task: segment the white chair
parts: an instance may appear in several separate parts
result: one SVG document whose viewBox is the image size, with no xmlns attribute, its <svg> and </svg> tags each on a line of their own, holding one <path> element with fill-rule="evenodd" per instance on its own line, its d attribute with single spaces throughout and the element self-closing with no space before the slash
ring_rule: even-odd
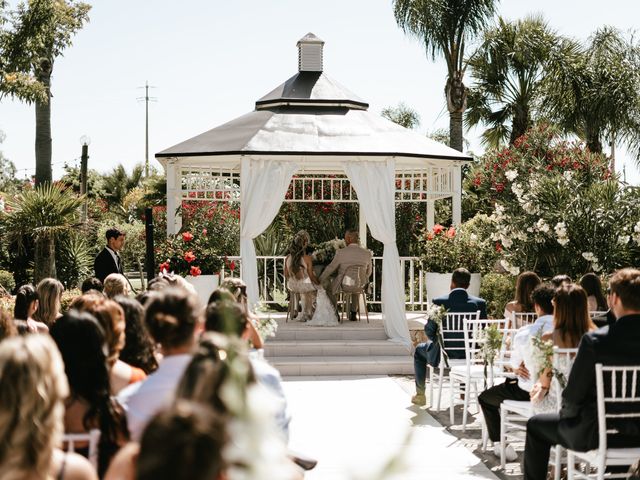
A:
<svg viewBox="0 0 640 480">
<path fill-rule="evenodd" d="M 98 446 L 101 435 L 100 429 L 91 429 L 88 433 L 76 434 L 64 434 L 63 439 L 63 443 L 64 449 L 68 452 L 75 452 L 77 448 L 85 448 L 84 445 L 88 445 L 88 459 L 97 472 L 98 466 Z M 78 447 L 79 443 L 83 447 Z"/>
<path fill-rule="evenodd" d="M 538 317 L 536 313 L 532 312 L 514 312 L 512 315 L 512 320 L 513 320 L 512 324 L 510 328 L 518 329 L 526 325 L 532 324 L 536 321 Z"/>
<path fill-rule="evenodd" d="M 446 343 L 452 344 L 451 335 L 461 337 L 458 339 L 454 339 L 452 343 L 460 345 L 454 346 L 449 346 L 446 350 L 448 355 L 452 352 L 464 352 L 464 319 L 479 320 L 480 310 L 470 313 L 447 313 L 442 322 L 441 332 L 442 338 L 448 337 Z M 437 374 L 435 368 L 428 364 L 429 373 L 430 401 L 430 408 L 433 408 L 434 402 L 434 387 L 438 387 L 437 398 L 437 411 L 440 411 L 443 384 L 445 377 L 445 367 L 444 356 L 445 352 L 441 348 L 440 361 Z M 453 359 L 449 358 L 448 361 L 450 367 L 454 365 L 465 365 L 465 359 Z M 431 340 L 436 341 L 436 339 Z"/>
<path fill-rule="evenodd" d="M 484 361 L 481 357 L 482 343 L 481 335 L 484 330 L 495 325 L 502 334 L 502 344 L 499 354 L 495 360 L 493 368 L 487 367 L 487 386 L 492 386 L 494 379 L 503 375 L 498 367 L 502 362 L 501 355 L 504 350 L 505 332 L 508 320 L 482 320 L 463 320 L 464 329 L 465 365 L 453 365 L 449 373 L 450 381 L 450 423 L 454 424 L 454 406 L 456 393 L 464 393 L 462 428 L 466 431 L 469 404 L 472 398 L 476 405 L 476 411 L 480 411 L 477 399 L 479 393 L 478 383 L 482 384 L 485 380 L 484 375 Z M 464 391 L 460 388 L 462 384 L 466 385 Z"/>
<path fill-rule="evenodd" d="M 599 317 L 606 317 L 608 312 L 606 311 L 589 311 L 589 315 L 592 320 Z"/>
<path fill-rule="evenodd" d="M 598 449 L 587 452 L 579 452 L 567 449 L 568 480 L 596 478 L 600 480 L 604 479 L 606 466 L 619 466 L 628 467 L 640 458 L 640 448 L 609 448 L 607 443 L 619 433 L 612 421 L 630 420 L 640 423 L 640 385 L 638 381 L 640 366 L 605 366 L 596 363 L 596 383 L 599 444 Z M 627 473 L 607 473 L 607 478 L 627 478 Z M 575 469 L 575 462 L 585 463 L 584 473 Z M 591 473 L 593 465 L 595 472 Z"/>
<path fill-rule="evenodd" d="M 513 441 L 523 441 L 526 433 L 526 424 L 529 418 L 534 415 L 533 407 L 530 401 L 506 400 L 502 402 L 500 410 L 500 422 L 501 466 L 504 471 L 506 467 L 505 449 L 508 440 Z M 571 364 L 577 352 L 577 348 L 564 348 L 554 347 L 552 363 L 557 369 L 567 361 Z M 555 449 L 555 457 L 549 463 L 555 466 L 555 480 L 559 480 L 562 454 L 562 447 L 558 445 Z M 552 388 L 558 393 L 556 398 L 557 402 L 557 410 L 559 411 L 561 404 L 561 393 L 563 389 L 557 378 L 554 376 L 551 381 L 556 385 Z"/>
<path fill-rule="evenodd" d="M 350 314 L 351 308 L 351 302 L 355 301 L 356 310 L 358 314 L 358 320 L 361 321 L 361 306 L 364 306 L 364 310 L 366 315 L 367 323 L 369 323 L 367 304 L 366 299 L 365 288 L 369 281 L 366 271 L 367 266 L 355 265 L 351 265 L 346 270 L 341 282 L 339 293 L 343 299 L 343 309 L 341 319 L 346 315 Z"/>
</svg>

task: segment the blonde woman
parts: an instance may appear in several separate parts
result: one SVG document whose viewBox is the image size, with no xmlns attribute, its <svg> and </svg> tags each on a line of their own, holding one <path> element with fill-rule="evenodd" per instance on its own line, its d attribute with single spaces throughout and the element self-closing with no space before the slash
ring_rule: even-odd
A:
<svg viewBox="0 0 640 480">
<path fill-rule="evenodd" d="M 64 289 L 63 285 L 57 280 L 53 278 L 45 278 L 38 283 L 37 287 L 37 291 L 39 302 L 38 308 L 33 315 L 33 319 L 43 323 L 49 327 L 61 316 L 61 300 Z"/>
<path fill-rule="evenodd" d="M 129 296 L 129 287 L 126 279 L 123 275 L 116 273 L 112 273 L 105 278 L 103 286 L 103 293 L 107 298 L 112 299 L 119 295 Z"/>
<path fill-rule="evenodd" d="M 61 444 L 63 429 L 64 401 L 69 391 L 62 360 L 54 342 L 46 335 L 29 335 L 10 338 L 0 343 L 0 433 L 0 477 L 4 480 L 38 479 L 97 480 L 97 476 L 90 463 L 80 455 L 63 452 L 56 447 Z"/>
</svg>

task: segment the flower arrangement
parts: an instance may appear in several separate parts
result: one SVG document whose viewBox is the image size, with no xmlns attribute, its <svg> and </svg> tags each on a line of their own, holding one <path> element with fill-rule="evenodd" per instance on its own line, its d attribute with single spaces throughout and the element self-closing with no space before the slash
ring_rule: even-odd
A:
<svg viewBox="0 0 640 480">
<path fill-rule="evenodd" d="M 314 245 L 314 250 L 312 254 L 312 259 L 314 264 L 328 265 L 333 259 L 337 250 L 347 247 L 345 241 L 342 239 L 335 238 L 335 239 L 324 242 Z"/>
<path fill-rule="evenodd" d="M 485 385 L 486 386 L 489 368 L 491 369 L 491 373 L 493 377 L 493 368 L 495 360 L 502 347 L 503 336 L 496 324 L 491 324 L 481 331 L 478 340 L 480 347 L 479 355 L 483 362 L 483 369 Z"/>
<path fill-rule="evenodd" d="M 537 333 L 537 334 L 531 337 L 531 342 L 533 349 L 533 358 L 535 365 L 538 365 L 538 371 L 536 372 L 536 378 L 538 377 L 546 370 L 551 371 L 551 376 L 556 377 L 562 390 L 566 387 L 567 380 L 564 374 L 553 365 L 553 348 L 554 346 L 552 340 L 542 340 L 542 328 Z"/>
<path fill-rule="evenodd" d="M 255 324 L 256 329 L 260 335 L 263 340 L 271 337 L 275 337 L 277 331 L 278 325 L 277 321 L 270 316 L 266 317 L 259 317 Z"/>
<path fill-rule="evenodd" d="M 444 306 L 435 304 L 431 302 L 427 302 L 425 309 L 426 318 L 436 323 L 437 327 L 436 339 L 435 340 L 439 345 L 446 367 L 449 368 L 448 356 L 444 346 L 444 340 L 442 334 L 442 323 L 448 312 Z"/>
<path fill-rule="evenodd" d="M 215 251 L 208 239 L 206 229 L 199 234 L 195 234 L 190 231 L 185 231 L 175 236 L 169 237 L 159 246 L 156 253 L 159 264 L 158 268 L 159 272 L 171 272 L 183 276 L 193 276 L 218 274 L 223 266 L 223 259 Z"/>
<path fill-rule="evenodd" d="M 418 247 L 422 269 L 427 272 L 442 273 L 449 273 L 458 268 L 463 267 L 473 273 L 486 273 L 492 270 L 497 254 L 493 244 L 490 239 L 490 231 L 493 227 L 487 215 L 479 215 L 458 227 L 447 227 L 437 224 L 432 229 L 426 229 L 421 233 Z"/>
</svg>

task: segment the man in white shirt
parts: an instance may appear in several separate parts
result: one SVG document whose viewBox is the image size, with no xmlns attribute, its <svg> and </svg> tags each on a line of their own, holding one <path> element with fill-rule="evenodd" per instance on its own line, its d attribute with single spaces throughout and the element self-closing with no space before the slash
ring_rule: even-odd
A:
<svg viewBox="0 0 640 480">
<path fill-rule="evenodd" d="M 482 410 L 489 437 L 493 442 L 495 455 L 500 457 L 500 405 L 505 400 L 530 401 L 530 391 L 535 381 L 531 373 L 524 354 L 532 337 L 536 336 L 539 332 L 546 333 L 553 330 L 553 309 L 552 300 L 556 291 L 552 286 L 543 284 L 538 286 L 532 293 L 531 297 L 538 319 L 532 324 L 524 326 L 517 331 L 512 341 L 511 366 L 516 376 L 512 378 L 507 378 L 504 383 L 497 385 L 486 390 L 479 395 L 478 400 Z M 505 452 L 508 461 L 513 461 L 518 457 L 511 445 L 507 445 Z"/>
</svg>

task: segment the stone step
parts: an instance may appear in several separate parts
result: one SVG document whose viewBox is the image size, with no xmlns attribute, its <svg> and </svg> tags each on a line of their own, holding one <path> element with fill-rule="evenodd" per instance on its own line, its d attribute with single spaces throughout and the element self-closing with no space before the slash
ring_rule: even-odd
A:
<svg viewBox="0 0 640 480">
<path fill-rule="evenodd" d="M 304 341 L 296 340 L 286 341 L 272 340 L 265 343 L 265 357 L 270 359 L 272 357 L 284 357 L 297 356 L 301 357 L 314 356 L 361 356 L 365 357 L 378 356 L 397 356 L 408 355 L 407 349 L 402 345 L 396 344 L 386 340 L 314 340 Z"/>
<path fill-rule="evenodd" d="M 304 340 L 316 341 L 329 340 L 385 340 L 388 338 L 383 327 L 354 327 L 342 325 L 335 327 L 316 327 L 300 325 L 292 326 L 284 326 L 280 325 L 275 337 L 268 342 L 279 341 L 287 341 Z"/>
<path fill-rule="evenodd" d="M 280 371 L 281 375 L 286 377 L 297 376 L 357 375 L 377 375 L 402 374 L 406 375 L 413 374 L 413 360 L 408 354 L 399 356 L 373 356 L 365 357 L 341 356 L 275 357 L 270 357 L 269 362 Z"/>
</svg>

